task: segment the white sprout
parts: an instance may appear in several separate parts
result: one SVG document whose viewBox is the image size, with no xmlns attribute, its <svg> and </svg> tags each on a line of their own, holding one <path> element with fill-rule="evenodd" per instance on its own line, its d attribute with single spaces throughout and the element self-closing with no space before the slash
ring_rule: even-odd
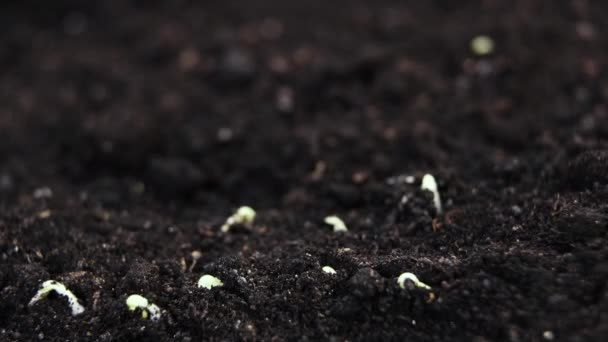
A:
<svg viewBox="0 0 608 342">
<path fill-rule="evenodd" d="M 324 219 L 325 223 L 333 226 L 333 231 L 336 232 L 344 232 L 349 231 L 344 223 L 339 217 L 335 216 L 329 216 Z"/>
<path fill-rule="evenodd" d="M 480 35 L 473 38 L 470 43 L 471 49 L 476 55 L 483 56 L 492 53 L 494 46 L 494 42 L 492 38 L 484 35 Z"/>
<path fill-rule="evenodd" d="M 432 289 L 431 288 L 430 286 L 420 281 L 417 276 L 412 273 L 408 272 L 404 272 L 406 273 L 403 273 L 399 276 L 397 281 L 401 289 L 405 288 L 405 281 L 408 280 L 412 281 L 416 287 L 422 288 L 428 290 Z"/>
<path fill-rule="evenodd" d="M 193 260 L 191 265 L 188 270 L 189 272 L 193 272 L 192 271 L 200 258 L 202 257 L 202 252 L 196 250 L 191 252 L 191 256 Z"/>
<path fill-rule="evenodd" d="M 441 214 L 442 210 L 441 200 L 439 195 L 438 188 L 435 178 L 429 174 L 425 174 L 422 180 L 421 190 L 428 191 L 432 192 L 433 196 L 434 205 L 438 214 Z"/>
<path fill-rule="evenodd" d="M 214 287 L 220 287 L 224 285 L 222 281 L 218 278 L 208 274 L 203 276 L 199 278 L 198 285 L 199 288 L 203 288 L 210 289 Z"/>
<path fill-rule="evenodd" d="M 79 302 L 77 297 L 69 290 L 62 284 L 53 280 L 46 280 L 42 285 L 42 286 L 35 295 L 30 301 L 28 305 L 32 305 L 41 300 L 47 297 L 50 292 L 54 291 L 58 294 L 67 298 L 72 312 L 73 316 L 79 315 L 85 311 L 85 309 Z"/>
<path fill-rule="evenodd" d="M 336 274 L 337 272 L 332 267 L 328 266 L 323 266 L 322 269 L 323 272 L 329 274 Z"/>
<path fill-rule="evenodd" d="M 142 296 L 137 294 L 133 294 L 128 297 L 126 301 L 126 305 L 130 311 L 134 311 L 137 309 L 141 309 L 141 315 L 143 319 L 147 319 L 149 314 L 151 320 L 155 321 L 160 319 L 161 314 L 161 310 L 157 305 L 149 303 L 148 299 Z"/>
<path fill-rule="evenodd" d="M 255 210 L 250 207 L 246 206 L 242 206 L 231 216 L 226 220 L 225 224 L 221 227 L 221 231 L 225 233 L 229 231 L 232 226 L 238 224 L 244 225 L 248 225 L 252 224 L 255 218 L 256 214 Z"/>
</svg>

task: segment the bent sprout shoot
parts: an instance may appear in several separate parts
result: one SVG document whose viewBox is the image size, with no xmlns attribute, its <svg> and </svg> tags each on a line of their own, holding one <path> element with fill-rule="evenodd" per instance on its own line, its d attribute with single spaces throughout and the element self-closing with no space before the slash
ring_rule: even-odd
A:
<svg viewBox="0 0 608 342">
<path fill-rule="evenodd" d="M 42 286 L 35 295 L 30 301 L 28 305 L 32 305 L 41 300 L 46 298 L 50 292 L 54 291 L 58 294 L 67 298 L 73 316 L 79 315 L 85 311 L 85 309 L 79 302 L 77 297 L 69 290 L 62 284 L 53 280 L 48 280 L 43 283 Z"/>
<path fill-rule="evenodd" d="M 400 288 L 404 289 L 406 280 L 412 281 L 415 286 L 426 290 L 430 290 L 431 288 L 430 286 L 420 281 L 417 276 L 412 273 L 408 272 L 404 272 L 406 273 L 403 273 L 399 276 L 397 281 L 400 287 Z"/>
<path fill-rule="evenodd" d="M 335 216 L 329 216 L 324 219 L 325 223 L 329 225 L 333 226 L 333 231 L 336 232 L 347 232 L 348 230 L 345 224 L 339 217 Z"/>
<path fill-rule="evenodd" d="M 438 214 L 442 214 L 442 208 L 441 199 L 438 191 L 438 187 L 435 178 L 429 174 L 425 174 L 422 180 L 421 190 L 431 192 L 433 195 L 433 199 L 434 205 Z"/>
<path fill-rule="evenodd" d="M 221 227 L 221 231 L 225 233 L 229 231 L 231 227 L 238 224 L 241 225 L 251 225 L 256 217 L 256 211 L 250 207 L 246 206 L 242 206 L 231 216 L 226 220 L 225 224 Z"/>
</svg>

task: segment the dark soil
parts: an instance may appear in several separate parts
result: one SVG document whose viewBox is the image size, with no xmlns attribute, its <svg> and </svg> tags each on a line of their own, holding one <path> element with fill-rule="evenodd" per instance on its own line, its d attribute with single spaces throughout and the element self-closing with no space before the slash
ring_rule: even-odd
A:
<svg viewBox="0 0 608 342">
<path fill-rule="evenodd" d="M 252 1 L 5 1 L 0 17 L 0 341 L 405 341 L 601 341 L 608 336 L 608 4 L 603 1 L 438 1 L 290 1 L 274 0 Z M 60 280 L 78 296 L 87 311 L 73 318 L 63 297 L 54 296 L 28 307 L 42 281 Z M 125 298 L 139 292 L 163 309 L 160 322 L 145 320 L 125 307 Z M 256 224 L 220 234 L 220 226 L 241 204 L 256 208 Z M 436 216 L 430 194 L 419 190 L 423 174 L 432 173 L 438 181 L 445 211 Z M 495 40 L 495 52 L 482 58 L 470 51 L 470 39 L 484 33 Z M 413 272 L 433 289 L 400 288 L 395 280 L 403 272 Z M 206 272 L 220 277 L 225 286 L 208 290 L 196 288 L 197 279 Z M 322 219 L 335 213 L 350 227 L 347 234 L 334 234 Z M 327 264 L 338 272 L 332 276 L 320 271 Z M 193 266 L 193 251 L 203 255 Z"/>
</svg>

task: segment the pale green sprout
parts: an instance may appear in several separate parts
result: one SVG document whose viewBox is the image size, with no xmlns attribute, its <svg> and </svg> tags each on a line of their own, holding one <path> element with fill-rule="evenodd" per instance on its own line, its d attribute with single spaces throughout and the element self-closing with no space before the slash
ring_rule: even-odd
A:
<svg viewBox="0 0 608 342">
<path fill-rule="evenodd" d="M 473 38 L 470 43 L 471 49 L 476 55 L 482 56 L 487 55 L 493 52 L 494 46 L 494 42 L 492 38 L 484 35 L 480 35 Z"/>
<path fill-rule="evenodd" d="M 226 220 L 225 224 L 221 227 L 221 231 L 225 233 L 229 231 L 231 227 L 237 224 L 244 225 L 248 225 L 252 224 L 256 216 L 255 210 L 250 207 L 246 206 L 242 206 L 231 216 Z"/>
<path fill-rule="evenodd" d="M 435 208 L 436 208 L 437 214 L 441 214 L 442 210 L 442 206 L 437 184 L 435 178 L 429 174 L 425 174 L 422 180 L 421 190 L 426 191 L 430 191 L 433 195 L 433 200 Z"/>
<path fill-rule="evenodd" d="M 329 274 L 337 274 L 337 272 L 332 267 L 328 266 L 323 266 L 322 269 L 323 272 Z"/>
<path fill-rule="evenodd" d="M 160 319 L 161 313 L 160 309 L 157 305 L 149 303 L 148 299 L 142 296 L 137 294 L 133 294 L 128 297 L 126 301 L 126 304 L 129 310 L 132 311 L 139 309 L 141 310 L 141 317 L 146 320 L 150 315 L 150 319 L 154 321 Z"/>
<path fill-rule="evenodd" d="M 222 281 L 218 278 L 207 274 L 208 275 L 204 275 L 199 279 L 198 283 L 198 287 L 201 288 L 211 289 L 214 287 L 220 287 L 224 285 Z"/>
<path fill-rule="evenodd" d="M 62 284 L 56 281 L 52 280 L 48 280 L 43 282 L 42 286 L 35 295 L 30 301 L 28 305 L 32 305 L 41 300 L 46 298 L 51 291 L 54 291 L 58 294 L 67 298 L 73 315 L 74 316 L 78 315 L 84 312 L 85 308 L 80 304 L 77 297 L 69 290 Z"/>
<path fill-rule="evenodd" d="M 404 272 L 406 273 L 403 273 L 399 276 L 397 281 L 400 287 L 400 288 L 404 289 L 405 287 L 405 280 L 409 280 L 413 282 L 415 286 L 426 290 L 430 290 L 431 288 L 430 286 L 420 281 L 417 276 L 412 273 L 408 272 Z"/>
<path fill-rule="evenodd" d="M 333 226 L 333 231 L 336 232 L 347 232 L 348 230 L 345 224 L 339 217 L 335 216 L 329 216 L 324 219 L 325 223 L 329 225 Z"/>
</svg>

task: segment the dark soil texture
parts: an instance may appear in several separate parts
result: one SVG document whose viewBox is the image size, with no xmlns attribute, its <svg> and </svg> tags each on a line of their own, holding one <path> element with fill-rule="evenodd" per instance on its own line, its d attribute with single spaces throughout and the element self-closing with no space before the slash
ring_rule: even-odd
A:
<svg viewBox="0 0 608 342">
<path fill-rule="evenodd" d="M 187 0 L 23 1 L 4 1 L 0 21 L 0 341 L 606 341 L 608 330 L 608 6 L 605 1 L 472 0 L 193 1 Z M 27 305 L 43 282 L 50 279 L 64 283 L 86 308 L 82 315 L 72 316 L 66 299 L 54 294 L 33 305 Z M 129 294 L 141 294 L 162 309 L 159 321 L 144 320 L 124 304 Z M 244 204 L 258 212 L 253 225 L 236 225 L 226 234 L 219 230 L 228 217 Z M 422 176 L 432 173 L 437 181 L 444 211 L 436 212 L 430 192 L 420 190 Z M 495 47 L 487 56 L 473 53 L 470 41 L 480 34 L 490 36 Z M 396 283 L 402 272 L 414 272 L 431 290 Z M 202 274 L 216 275 L 225 285 L 208 290 L 196 287 Z M 350 229 L 336 234 L 323 220 L 331 214 L 341 217 Z M 335 276 L 321 271 L 326 264 L 337 270 Z"/>
</svg>

